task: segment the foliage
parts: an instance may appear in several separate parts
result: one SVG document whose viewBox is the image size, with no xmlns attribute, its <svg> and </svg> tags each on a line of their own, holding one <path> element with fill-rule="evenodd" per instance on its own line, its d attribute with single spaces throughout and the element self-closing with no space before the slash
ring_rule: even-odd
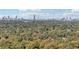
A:
<svg viewBox="0 0 79 59">
<path fill-rule="evenodd" d="M 32 21 L 25 22 L 22 20 L 0 20 L 0 48 L 3 49 L 66 49 L 64 48 L 69 49 L 79 48 L 79 21 L 71 20 L 73 21 L 69 21 L 53 20 L 49 21 L 51 20 L 38 20 L 34 22 Z"/>
</svg>

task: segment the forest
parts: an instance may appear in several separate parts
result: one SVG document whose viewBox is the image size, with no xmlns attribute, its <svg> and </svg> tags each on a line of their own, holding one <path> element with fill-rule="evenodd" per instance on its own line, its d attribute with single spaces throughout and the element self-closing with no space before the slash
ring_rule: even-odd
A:
<svg viewBox="0 0 79 59">
<path fill-rule="evenodd" d="M 23 20 L 0 20 L 0 49 L 75 49 L 79 48 L 79 20 L 31 20 L 29 21 L 25 20 L 21 19 Z"/>
</svg>

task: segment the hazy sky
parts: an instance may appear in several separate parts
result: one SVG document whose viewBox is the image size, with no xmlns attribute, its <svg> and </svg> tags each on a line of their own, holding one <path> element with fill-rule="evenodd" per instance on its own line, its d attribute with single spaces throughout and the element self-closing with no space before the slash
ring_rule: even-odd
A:
<svg viewBox="0 0 79 59">
<path fill-rule="evenodd" d="M 0 17 L 4 16 L 8 16 L 15 17 L 17 15 L 19 17 L 29 18 L 32 19 L 34 14 L 35 14 L 37 19 L 41 19 L 45 18 L 43 19 L 53 18 L 57 18 L 66 17 L 79 18 L 79 10 L 77 9 L 0 9 Z"/>
</svg>

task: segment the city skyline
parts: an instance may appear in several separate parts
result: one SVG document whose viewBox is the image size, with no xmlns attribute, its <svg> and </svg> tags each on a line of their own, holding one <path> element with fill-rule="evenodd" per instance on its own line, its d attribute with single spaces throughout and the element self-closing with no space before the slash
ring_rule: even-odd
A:
<svg viewBox="0 0 79 59">
<path fill-rule="evenodd" d="M 33 19 L 33 15 L 36 15 L 36 18 L 39 19 L 46 19 L 59 18 L 68 17 L 75 18 L 79 18 L 78 15 L 79 17 L 79 9 L 0 9 L 0 17 L 9 16 L 15 18 L 13 17 L 18 16 L 18 18 L 22 18 L 21 17 L 28 19 Z"/>
</svg>

